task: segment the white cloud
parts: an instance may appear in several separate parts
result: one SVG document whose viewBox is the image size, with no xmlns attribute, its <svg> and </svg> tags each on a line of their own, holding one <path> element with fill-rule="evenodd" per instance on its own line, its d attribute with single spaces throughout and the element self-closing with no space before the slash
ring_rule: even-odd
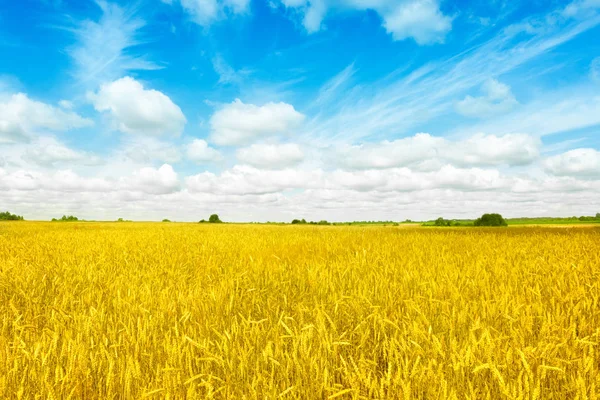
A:
<svg viewBox="0 0 600 400">
<path fill-rule="evenodd" d="M 248 147 L 237 150 L 236 155 L 239 161 L 259 168 L 276 169 L 290 167 L 299 164 L 304 158 L 304 153 L 298 144 L 288 143 L 286 144 L 254 144 Z"/>
<path fill-rule="evenodd" d="M 22 93 L 18 93 L 9 97 L 4 101 L 0 97 L 0 142 L 21 142 L 30 140 L 36 132 L 40 130 L 57 131 L 66 131 L 72 129 L 93 125 L 92 121 L 72 112 L 60 109 L 41 102 L 29 99 L 28 96 Z"/>
<path fill-rule="evenodd" d="M 187 221 L 198 220 L 216 212 L 227 221 L 289 221 L 294 218 L 341 220 L 363 219 L 374 220 L 416 220 L 444 216 L 448 218 L 473 217 L 494 210 L 508 216 L 525 216 L 589 215 L 598 212 L 594 207 L 600 194 L 600 180 L 582 180 L 572 177 L 509 177 L 495 170 L 446 166 L 427 172 L 418 172 L 405 167 L 380 170 L 326 172 L 319 169 L 262 170 L 246 166 L 237 166 L 218 174 L 204 173 L 187 177 L 181 187 L 176 173 L 168 165 L 158 169 L 145 168 L 119 178 L 84 177 L 68 169 L 52 173 L 21 170 L 9 171 L 0 167 L 0 189 L 5 207 L 30 219 L 47 218 L 68 213 L 91 219 L 115 219 L 119 217 L 144 220 L 168 218 Z"/>
<path fill-rule="evenodd" d="M 110 182 L 101 178 L 83 178 L 71 170 L 61 170 L 53 172 L 37 172 L 20 169 L 12 172 L 0 169 L 0 188 L 7 190 L 30 191 L 39 191 L 41 190 L 50 191 L 80 193 L 83 192 L 99 192 L 111 190 L 112 186 Z"/>
<path fill-rule="evenodd" d="M 38 172 L 21 169 L 11 172 L 0 168 L 0 188 L 4 190 L 64 192 L 75 193 L 91 192 L 114 193 L 128 193 L 137 192 L 152 195 L 163 195 L 179 191 L 180 183 L 177 174 L 170 165 L 165 164 L 158 168 L 145 167 L 135 171 L 130 175 L 121 176 L 117 179 L 98 177 L 90 177 L 82 176 L 73 170 L 69 169 L 52 172 Z"/>
<path fill-rule="evenodd" d="M 211 141 L 217 144 L 226 146 L 247 144 L 256 139 L 281 134 L 289 133 L 300 125 L 304 119 L 304 115 L 296 111 L 292 105 L 284 103 L 268 103 L 262 106 L 244 103 L 237 98 L 233 103 L 225 105 L 214 113 L 210 120 L 211 130 Z"/>
<path fill-rule="evenodd" d="M 280 0 L 285 7 L 293 9 L 303 16 L 303 25 L 309 33 L 319 31 L 326 16 L 333 11 L 342 10 L 358 10 L 362 11 L 370 9 L 375 11 L 383 18 L 383 25 L 387 32 L 391 34 L 395 40 L 403 40 L 411 37 L 420 45 L 444 42 L 446 34 L 452 29 L 452 17 L 442 14 L 438 0 L 368 0 L 364 1 L 352 0 L 314 0 L 310 1 L 304 0 Z"/>
<path fill-rule="evenodd" d="M 297 188 L 318 187 L 322 174 L 321 170 L 306 171 L 298 169 L 268 170 L 262 170 L 248 166 L 234 166 L 233 168 L 225 171 L 218 175 L 209 172 L 205 172 L 197 175 L 190 176 L 186 178 L 186 187 L 193 192 L 200 192 L 216 194 L 230 194 L 241 195 L 274 193 Z"/>
<path fill-rule="evenodd" d="M 477 97 L 467 96 L 461 101 L 456 104 L 456 108 L 459 113 L 465 116 L 475 118 L 488 118 L 492 116 L 505 113 L 515 108 L 518 103 L 511 91 L 510 87 L 494 79 L 490 79 L 482 85 L 482 91 L 485 96 Z"/>
<path fill-rule="evenodd" d="M 547 158 L 544 162 L 545 167 L 548 172 L 557 176 L 569 176 L 587 179 L 600 179 L 600 151 L 589 148 L 583 148 L 568 151 L 562 154 Z"/>
<path fill-rule="evenodd" d="M 167 96 L 158 90 L 145 89 L 141 83 L 130 77 L 125 77 L 113 82 L 101 85 L 100 90 L 96 93 L 88 93 L 88 97 L 97 111 L 109 113 L 113 120 L 115 128 L 125 133 L 155 136 L 165 135 L 174 136 L 179 136 L 182 132 L 187 121 L 180 108 Z"/>
<path fill-rule="evenodd" d="M 205 140 L 199 139 L 195 139 L 187 146 L 187 155 L 188 159 L 200 164 L 221 161 L 223 158 L 222 154 L 217 150 L 209 146 Z"/>
<path fill-rule="evenodd" d="M 121 183 L 122 187 L 132 190 L 137 190 L 146 193 L 159 195 L 173 193 L 179 190 L 180 185 L 177 173 L 174 170 L 169 164 L 163 164 L 160 168 L 156 169 L 151 167 L 142 168 L 137 171 L 135 171 L 131 177 L 121 179 Z"/>
<path fill-rule="evenodd" d="M 145 21 L 136 15 L 136 10 L 130 7 L 125 9 L 103 0 L 96 0 L 96 4 L 100 7 L 102 14 L 98 21 L 86 20 L 80 22 L 72 30 L 78 42 L 66 50 L 73 60 L 75 69 L 73 73 L 78 82 L 89 88 L 95 88 L 100 83 L 114 80 L 133 70 L 147 70 L 160 69 L 161 67 L 145 58 L 145 56 L 135 52 L 135 46 L 144 43 L 139 33 L 145 25 Z"/>
<path fill-rule="evenodd" d="M 355 169 L 381 169 L 408 166 L 420 170 L 427 170 L 438 168 L 445 163 L 449 163 L 459 166 L 495 166 L 504 165 L 515 166 L 529 164 L 539 158 L 541 143 L 539 138 L 523 134 L 507 134 L 502 136 L 478 134 L 462 140 L 449 140 L 445 138 L 432 136 L 423 132 L 414 136 L 392 141 L 385 141 L 377 143 L 366 143 L 359 145 L 339 147 L 335 159 L 337 164 L 346 168 Z"/>
<path fill-rule="evenodd" d="M 131 136 L 123 138 L 121 147 L 116 153 L 117 159 L 127 159 L 139 164 L 150 164 L 156 161 L 164 163 L 174 163 L 179 162 L 182 158 L 181 152 L 178 147 L 169 142 L 164 141 L 151 137 Z"/>
<path fill-rule="evenodd" d="M 29 147 L 22 156 L 25 161 L 46 167 L 52 166 L 56 164 L 75 164 L 92 166 L 104 163 L 98 156 L 82 151 L 72 149 L 66 146 L 53 137 L 40 137 L 29 145 Z"/>
<path fill-rule="evenodd" d="M 64 109 L 70 110 L 74 108 L 74 104 L 70 101 L 66 100 L 62 100 L 60 101 L 59 102 L 59 106 Z"/>
<path fill-rule="evenodd" d="M 394 8 L 388 13 L 383 14 L 384 22 L 384 26 L 388 32 L 392 33 L 395 40 L 403 40 L 411 37 L 419 44 L 423 45 L 427 44 L 444 42 L 445 37 L 452 27 L 452 18 L 443 14 L 440 10 L 437 1 L 433 0 L 414 0 L 399 5 Z"/>
<path fill-rule="evenodd" d="M 486 166 L 509 165 L 517 166 L 529 164 L 536 160 L 539 156 L 542 143 L 539 138 L 530 135 L 520 134 L 507 134 L 502 136 L 477 134 L 470 138 L 452 143 L 444 149 L 439 149 L 442 154 L 442 158 L 452 162 L 458 165 L 471 165 Z"/>
<path fill-rule="evenodd" d="M 179 0 L 181 5 L 195 23 L 202 26 L 207 26 L 230 15 L 236 15 L 243 14 L 249 11 L 250 0 Z M 168 4 L 174 3 L 174 1 L 169 1 Z"/>
</svg>

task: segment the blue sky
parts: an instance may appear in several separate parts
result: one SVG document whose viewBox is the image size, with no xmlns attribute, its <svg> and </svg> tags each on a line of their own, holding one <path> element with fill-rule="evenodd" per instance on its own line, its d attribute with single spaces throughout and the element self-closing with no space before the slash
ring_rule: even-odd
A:
<svg viewBox="0 0 600 400">
<path fill-rule="evenodd" d="M 600 39 L 600 2 L 596 0 L 552 1 L 322 0 L 151 0 L 126 1 L 24 0 L 0 2 L 0 207 L 34 218 L 45 219 L 71 212 L 83 218 L 149 220 L 166 218 L 193 221 L 217 211 L 225 220 L 246 221 L 288 220 L 294 218 L 339 220 L 418 219 L 438 217 L 472 217 L 494 210 L 510 216 L 584 215 L 600 213 Z"/>
</svg>

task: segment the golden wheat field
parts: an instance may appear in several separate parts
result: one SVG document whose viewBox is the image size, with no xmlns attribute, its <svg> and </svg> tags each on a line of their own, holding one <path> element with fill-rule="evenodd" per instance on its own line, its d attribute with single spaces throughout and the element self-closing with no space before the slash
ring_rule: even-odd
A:
<svg viewBox="0 0 600 400">
<path fill-rule="evenodd" d="M 550 228 L 458 229 L 379 227 L 339 227 L 142 223 L 17 223 L 0 223 L 0 399 L 142 399 L 597 399 L 600 395 L 600 229 L 591 228 L 554 229 Z"/>
</svg>

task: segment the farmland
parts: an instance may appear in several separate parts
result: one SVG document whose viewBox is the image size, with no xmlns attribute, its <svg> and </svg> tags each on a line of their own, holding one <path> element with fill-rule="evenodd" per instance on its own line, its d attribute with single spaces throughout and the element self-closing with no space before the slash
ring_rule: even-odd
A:
<svg viewBox="0 0 600 400">
<path fill-rule="evenodd" d="M 600 392 L 600 229 L 593 227 L 555 229 L 542 227 L 480 228 L 467 229 L 378 226 L 289 226 L 138 223 L 65 223 L 17 222 L 0 223 L 0 398 L 110 398 L 369 399 L 598 399 Z"/>
</svg>

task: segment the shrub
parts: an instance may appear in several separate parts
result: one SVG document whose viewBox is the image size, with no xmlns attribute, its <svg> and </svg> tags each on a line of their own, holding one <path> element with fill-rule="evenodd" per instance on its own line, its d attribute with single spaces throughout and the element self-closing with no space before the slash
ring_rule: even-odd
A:
<svg viewBox="0 0 600 400">
<path fill-rule="evenodd" d="M 476 220 L 474 224 L 476 226 L 506 226 L 508 225 L 504 218 L 499 214 L 495 213 L 491 213 L 493 214 L 485 214 L 481 217 Z"/>
<path fill-rule="evenodd" d="M 10 212 L 6 211 L 7 212 L 0 212 L 0 220 L 24 220 L 24 218 L 23 217 L 18 215 L 12 214 Z"/>
<path fill-rule="evenodd" d="M 208 222 L 204 219 L 203 219 L 198 222 L 200 223 L 204 223 Z"/>
<path fill-rule="evenodd" d="M 220 223 L 222 222 L 217 214 L 212 214 L 209 218 L 209 223 Z"/>
</svg>

